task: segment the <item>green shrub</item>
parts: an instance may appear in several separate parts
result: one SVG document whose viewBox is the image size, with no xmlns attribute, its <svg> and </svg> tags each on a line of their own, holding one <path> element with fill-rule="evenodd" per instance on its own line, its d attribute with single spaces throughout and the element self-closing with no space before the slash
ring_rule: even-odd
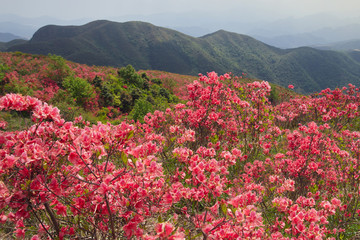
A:
<svg viewBox="0 0 360 240">
<path fill-rule="evenodd" d="M 64 88 L 68 91 L 75 100 L 78 105 L 83 106 L 92 98 L 95 96 L 94 93 L 94 89 L 92 85 L 90 83 L 83 79 L 78 77 L 74 78 L 73 76 L 69 76 L 64 79 L 63 84 Z"/>
<path fill-rule="evenodd" d="M 69 66 L 67 64 L 65 59 L 59 56 L 49 54 L 50 62 L 48 66 L 48 77 L 53 80 L 61 87 L 63 86 L 63 80 L 71 74 L 71 70 Z"/>
<path fill-rule="evenodd" d="M 103 103 L 100 105 L 107 106 L 113 105 L 114 99 L 114 97 L 109 86 L 107 85 L 102 85 L 101 87 L 100 98 L 102 99 Z"/>
<path fill-rule="evenodd" d="M 132 97 L 127 91 L 123 91 L 120 95 L 121 106 L 120 108 L 122 112 L 127 113 L 131 111 L 133 105 L 133 101 Z"/>
<path fill-rule="evenodd" d="M 136 73 L 135 69 L 130 65 L 127 66 L 118 70 L 118 75 L 122 78 L 124 79 L 127 84 L 131 84 L 137 87 L 142 89 L 144 86 L 144 80 L 140 75 Z"/>
<path fill-rule="evenodd" d="M 168 100 L 169 100 L 170 96 L 170 94 L 168 90 L 164 88 L 161 88 L 159 92 L 160 95 L 164 97 Z"/>
<path fill-rule="evenodd" d="M 19 79 L 11 81 L 9 83 L 5 83 L 5 85 L 3 85 L 1 91 L 2 89 L 3 93 L 17 93 L 21 94 L 25 96 L 26 95 L 32 96 L 33 94 L 33 89 L 27 85 L 23 79 Z"/>
<path fill-rule="evenodd" d="M 147 113 L 152 112 L 154 111 L 153 106 L 151 103 L 144 99 L 138 99 L 135 103 L 133 110 L 131 112 L 130 116 L 131 116 L 133 120 L 143 122 L 144 117 Z"/>
<path fill-rule="evenodd" d="M 136 88 L 134 89 L 132 89 L 130 93 L 130 94 L 132 98 L 132 105 L 134 105 L 136 100 L 138 100 L 142 95 L 142 93 L 140 89 Z"/>
<path fill-rule="evenodd" d="M 155 79 L 151 79 L 151 82 L 155 84 L 160 85 L 162 84 L 162 81 L 160 79 L 154 78 Z"/>
</svg>

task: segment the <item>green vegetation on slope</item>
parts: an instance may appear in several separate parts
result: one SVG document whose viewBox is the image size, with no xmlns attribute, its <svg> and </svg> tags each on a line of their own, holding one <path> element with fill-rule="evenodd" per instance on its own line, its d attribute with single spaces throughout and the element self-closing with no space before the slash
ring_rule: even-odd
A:
<svg viewBox="0 0 360 240">
<path fill-rule="evenodd" d="M 55 55 L 43 56 L 18 53 L 0 53 L 0 95 L 4 95 L 8 93 L 18 93 L 36 97 L 53 105 L 58 107 L 62 112 L 63 116 L 66 120 L 74 120 L 75 117 L 82 115 L 84 119 L 94 123 L 97 121 L 112 121 L 118 122 L 125 117 L 129 119 L 143 121 L 144 116 L 148 113 L 157 110 L 165 110 L 170 104 L 179 102 L 179 98 L 172 93 L 171 91 L 164 87 L 161 80 L 157 78 L 150 79 L 146 73 L 137 73 L 131 65 L 122 68 L 98 67 L 91 67 L 66 61 L 61 57 Z M 1 116 L 6 120 L 21 118 L 24 117 L 11 114 Z M 20 129 L 24 122 L 18 121 L 19 126 L 15 126 L 14 129 Z"/>
</svg>

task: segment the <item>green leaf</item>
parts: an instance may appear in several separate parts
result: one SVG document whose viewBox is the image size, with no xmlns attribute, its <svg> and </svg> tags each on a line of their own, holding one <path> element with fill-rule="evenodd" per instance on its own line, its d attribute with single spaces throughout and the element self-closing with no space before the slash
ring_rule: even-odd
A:
<svg viewBox="0 0 360 240">
<path fill-rule="evenodd" d="M 221 204 L 221 209 L 224 215 L 227 215 L 227 205 L 225 204 Z"/>
<path fill-rule="evenodd" d="M 213 144 L 217 143 L 219 139 L 218 135 L 215 134 L 211 139 L 211 141 Z M 221 129 L 220 133 L 221 135 L 221 131 L 222 131 Z"/>
<path fill-rule="evenodd" d="M 134 135 L 134 131 L 130 131 L 127 137 L 127 140 L 131 139 Z"/>
<path fill-rule="evenodd" d="M 104 148 L 105 150 L 109 150 L 110 148 L 109 143 L 105 143 L 107 144 L 104 144 Z"/>
<path fill-rule="evenodd" d="M 127 167 L 128 164 L 128 160 L 127 156 L 123 151 L 121 154 L 121 158 L 123 162 Z"/>
</svg>

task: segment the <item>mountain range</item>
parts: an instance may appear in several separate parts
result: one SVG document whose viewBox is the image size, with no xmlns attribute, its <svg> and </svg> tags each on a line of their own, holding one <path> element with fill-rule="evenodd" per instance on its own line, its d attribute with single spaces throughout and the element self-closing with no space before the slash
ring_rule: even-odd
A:
<svg viewBox="0 0 360 240">
<path fill-rule="evenodd" d="M 0 42 L 7 42 L 17 39 L 21 39 L 22 37 L 15 35 L 11 33 L 1 33 L 0 31 Z"/>
<path fill-rule="evenodd" d="M 340 87 L 352 83 L 360 86 L 360 66 L 357 55 L 355 56 L 341 52 L 320 50 L 308 47 L 283 50 L 266 44 L 248 36 L 222 30 L 200 37 L 192 37 L 174 30 L 157 26 L 144 22 L 130 22 L 120 23 L 103 20 L 99 20 L 80 26 L 64 26 L 50 25 L 40 28 L 29 41 L 8 47 L 5 51 L 19 51 L 36 54 L 55 54 L 76 62 L 92 65 L 108 65 L 118 67 L 130 64 L 137 69 L 154 69 L 183 74 L 195 74 L 215 71 L 219 73 L 232 72 L 237 75 L 246 73 L 251 77 L 257 78 L 281 85 L 293 84 L 298 92 L 309 93 L 329 87 L 331 88 Z"/>
<path fill-rule="evenodd" d="M 355 51 L 360 49 L 360 39 L 356 39 L 358 40 L 354 40 L 342 41 L 333 43 L 325 44 L 321 44 L 312 46 L 312 47 L 323 50 L 328 50 L 343 51 L 347 51 L 347 52 L 356 50 Z"/>
<path fill-rule="evenodd" d="M 250 33 L 250 35 L 263 42 L 270 45 L 281 48 L 293 48 L 302 46 L 325 45 L 329 45 L 336 44 L 339 42 L 346 42 L 355 40 L 360 38 L 360 24 L 347 24 L 349 25 L 334 27 L 322 27 L 313 31 L 295 32 L 290 32 L 286 34 L 280 34 L 271 36 L 270 33 L 265 36 L 261 35 L 261 31 L 257 31 L 260 33 Z M 291 25 L 283 28 L 286 30 L 291 29 Z M 310 24 L 308 22 L 307 26 Z"/>
<path fill-rule="evenodd" d="M 0 51 L 5 51 L 9 48 L 15 45 L 17 45 L 22 44 L 27 42 L 26 40 L 22 39 L 16 39 L 6 42 L 0 42 Z"/>
</svg>

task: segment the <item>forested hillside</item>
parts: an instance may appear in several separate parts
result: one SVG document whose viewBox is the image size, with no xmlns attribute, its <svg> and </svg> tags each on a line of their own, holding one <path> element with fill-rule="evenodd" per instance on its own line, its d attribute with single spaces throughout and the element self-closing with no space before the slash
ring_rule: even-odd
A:
<svg viewBox="0 0 360 240">
<path fill-rule="evenodd" d="M 333 88 L 345 85 L 349 83 L 360 84 L 360 63 L 344 53 L 332 51 L 324 51 L 311 48 L 300 48 L 284 50 L 267 45 L 248 36 L 229 32 L 223 30 L 198 38 L 192 37 L 170 29 L 155 26 L 151 24 L 142 22 L 134 22 L 118 23 L 103 20 L 92 22 L 82 26 L 57 26 L 51 25 L 43 27 L 36 32 L 31 40 L 26 43 L 8 47 L 6 51 L 18 51 L 37 54 L 55 54 L 76 62 L 92 65 L 123 67 L 129 64 L 136 69 L 144 69 L 159 70 L 176 73 L 193 75 L 214 71 L 221 73 L 231 72 L 238 76 L 245 72 L 251 77 L 264 80 L 284 86 L 294 84 L 296 92 L 311 93 L 327 88 Z"/>
</svg>

